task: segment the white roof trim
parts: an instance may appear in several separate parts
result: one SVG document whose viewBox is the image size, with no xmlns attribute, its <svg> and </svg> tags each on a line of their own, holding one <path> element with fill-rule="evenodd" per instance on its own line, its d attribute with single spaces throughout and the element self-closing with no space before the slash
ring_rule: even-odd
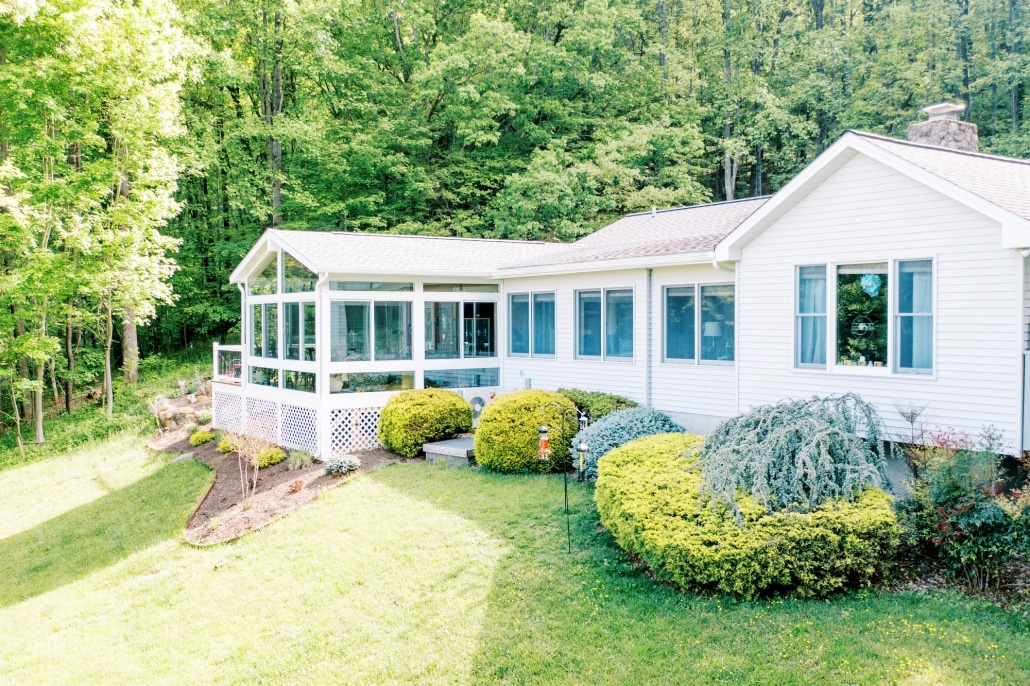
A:
<svg viewBox="0 0 1030 686">
<path fill-rule="evenodd" d="M 1020 248 L 1030 246 L 1030 222 L 1019 216 L 906 160 L 902 159 L 852 132 L 847 132 L 715 247 L 715 256 L 718 261 L 737 261 L 741 259 L 742 249 L 856 154 L 863 154 L 915 180 L 1000 223 L 1002 228 L 1002 248 Z"/>
<path fill-rule="evenodd" d="M 269 253 L 276 250 L 278 246 L 271 244 L 269 229 L 266 230 L 247 253 L 230 275 L 230 283 L 245 283 L 254 271 L 262 267 Z"/>
<path fill-rule="evenodd" d="M 624 258 L 618 258 L 580 262 L 538 265 L 523 267 L 516 267 L 500 269 L 493 272 L 492 277 L 497 279 L 519 277 L 569 274 L 666 267 L 710 264 L 715 257 L 712 251 L 665 254 Z"/>
</svg>

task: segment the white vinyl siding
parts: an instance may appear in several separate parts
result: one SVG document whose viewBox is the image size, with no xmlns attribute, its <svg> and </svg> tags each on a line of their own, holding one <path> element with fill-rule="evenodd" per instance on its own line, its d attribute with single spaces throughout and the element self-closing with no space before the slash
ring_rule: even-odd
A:
<svg viewBox="0 0 1030 686">
<path fill-rule="evenodd" d="M 624 271 L 506 279 L 503 286 L 506 295 L 523 293 L 554 292 L 554 354 L 549 357 L 505 356 L 503 360 L 502 386 L 506 390 L 525 388 L 528 382 L 533 388 L 552 390 L 564 387 L 621 394 L 641 403 L 645 402 L 645 372 L 643 351 L 645 347 L 646 298 L 641 295 L 646 291 L 646 273 L 643 269 Z M 578 342 L 576 332 L 576 293 L 580 291 L 603 291 L 607 289 L 633 289 L 633 316 L 636 323 L 632 334 L 634 357 L 603 360 L 599 357 L 583 358 L 576 354 Z M 503 316 L 508 317 L 507 307 Z"/>
<path fill-rule="evenodd" d="M 992 221 L 909 178 L 863 156 L 856 155 L 743 249 L 738 276 L 738 354 L 740 410 L 784 399 L 854 391 L 876 404 L 889 429 L 906 436 L 910 426 L 900 417 L 897 406 L 927 405 L 921 421 L 930 426 L 953 427 L 975 434 L 987 423 L 1000 427 L 1013 445 L 1017 445 L 1022 401 L 1018 348 L 1024 334 L 1018 328 L 1023 309 L 1019 253 L 1000 248 L 1000 227 Z M 794 368 L 792 292 L 795 287 L 795 265 L 921 260 L 934 258 L 935 319 L 934 364 L 933 374 L 892 374 L 890 369 L 857 369 L 807 370 Z"/>
</svg>

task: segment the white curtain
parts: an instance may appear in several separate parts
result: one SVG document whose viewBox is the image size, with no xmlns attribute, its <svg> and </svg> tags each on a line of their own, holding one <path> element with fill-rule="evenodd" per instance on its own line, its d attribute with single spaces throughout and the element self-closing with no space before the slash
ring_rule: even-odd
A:
<svg viewBox="0 0 1030 686">
<path fill-rule="evenodd" d="M 811 266 L 799 268 L 799 347 L 798 360 L 800 364 L 822 365 L 826 363 L 827 342 L 826 337 L 826 313 L 827 283 L 825 266 Z"/>
</svg>

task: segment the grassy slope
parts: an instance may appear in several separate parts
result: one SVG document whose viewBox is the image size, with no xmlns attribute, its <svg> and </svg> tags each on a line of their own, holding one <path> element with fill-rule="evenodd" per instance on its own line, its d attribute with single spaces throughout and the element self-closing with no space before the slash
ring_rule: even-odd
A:
<svg viewBox="0 0 1030 686">
<path fill-rule="evenodd" d="M 99 562 L 76 552 L 70 565 L 85 571 L 39 582 L 26 556 L 0 561 L 0 574 L 16 577 L 29 598 L 0 608 L 2 680 L 23 683 L 112 682 L 181 683 L 662 683 L 969 683 L 1030 683 L 1029 635 L 1013 616 L 956 596 L 862 594 L 833 602 L 769 602 L 746 604 L 679 594 L 658 585 L 627 564 L 597 525 L 587 490 L 572 484 L 574 554 L 565 551 L 560 478 L 541 476 L 505 477 L 417 464 L 394 466 L 360 477 L 271 526 L 230 545 L 201 550 L 188 547 L 167 528 Z M 144 464 L 133 468 L 146 475 L 132 485 L 89 502 L 89 517 L 73 516 L 83 505 L 57 517 L 62 531 L 103 543 L 109 535 L 90 526 L 93 521 L 121 522 L 121 531 L 182 518 L 206 484 L 207 475 L 192 462 L 152 470 Z M 32 514 L 31 526 L 15 538 L 54 528 Z M 21 509 L 0 501 L 0 519 L 21 517 Z M 20 470 L 0 472 L 0 492 L 5 492 Z M 135 488 L 146 500 L 118 495 Z M 12 552 L 10 536 L 0 544 Z M 83 488 L 94 488 L 83 473 Z"/>
</svg>

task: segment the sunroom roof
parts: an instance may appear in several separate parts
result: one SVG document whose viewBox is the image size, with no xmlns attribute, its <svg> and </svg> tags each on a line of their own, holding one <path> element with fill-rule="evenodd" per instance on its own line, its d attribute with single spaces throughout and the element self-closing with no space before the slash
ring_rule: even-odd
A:
<svg viewBox="0 0 1030 686">
<path fill-rule="evenodd" d="M 496 267 L 570 249 L 570 245 L 544 242 L 344 232 L 293 231 L 270 229 L 266 234 L 304 262 L 317 273 L 412 274 L 489 277 Z"/>
</svg>

